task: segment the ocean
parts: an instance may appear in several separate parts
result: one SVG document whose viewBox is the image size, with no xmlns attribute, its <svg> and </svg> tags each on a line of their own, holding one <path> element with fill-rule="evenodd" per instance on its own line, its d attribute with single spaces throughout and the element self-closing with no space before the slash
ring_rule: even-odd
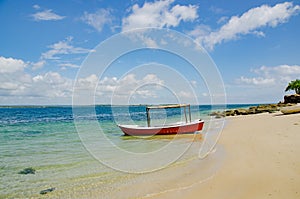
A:
<svg viewBox="0 0 300 199">
<path fill-rule="evenodd" d="M 203 144 L 203 138 L 196 140 L 188 136 L 162 136 L 138 137 L 124 136 L 116 124 L 123 123 L 146 124 L 145 105 L 129 106 L 98 105 L 77 107 L 67 106 L 24 106 L 0 107 L 0 114 L 0 198 L 88 198 L 97 196 L 99 198 L 129 198 L 142 197 L 152 192 L 151 187 L 139 190 L 126 191 L 129 186 L 145 183 L 145 176 L 149 179 L 163 181 L 162 176 L 170 176 L 168 172 L 176 173 L 176 170 L 190 171 L 199 167 L 198 163 L 194 163 L 199 157 L 199 151 Z M 211 142 L 217 139 L 224 124 L 222 119 L 214 119 L 207 115 L 212 111 L 225 108 L 221 106 L 200 105 L 191 107 L 192 119 L 202 118 L 205 122 L 205 127 L 201 134 L 213 135 Z M 182 110 L 172 109 L 165 111 L 152 111 L 151 116 L 153 124 L 161 124 L 180 120 L 184 121 Z M 199 175 L 199 181 L 204 180 L 214 173 L 221 163 L 222 152 L 218 152 L 216 156 L 211 159 L 209 165 L 205 167 L 207 159 L 201 163 L 205 169 Z M 19 172 L 26 168 L 34 168 L 35 174 L 20 174 Z M 248 107 L 252 105 L 227 105 L 227 109 L 233 108 Z M 43 195 L 39 192 L 50 188 L 56 188 Z M 161 189 L 162 191 L 166 189 L 155 185 L 153 190 Z M 188 182 L 181 186 L 189 186 Z M 169 189 L 175 189 L 170 185 Z M 176 179 L 176 175 L 171 176 Z"/>
</svg>

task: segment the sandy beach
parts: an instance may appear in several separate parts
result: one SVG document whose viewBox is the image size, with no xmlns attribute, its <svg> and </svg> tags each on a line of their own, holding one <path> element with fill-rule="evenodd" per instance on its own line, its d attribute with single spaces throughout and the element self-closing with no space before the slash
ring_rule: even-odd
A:
<svg viewBox="0 0 300 199">
<path fill-rule="evenodd" d="M 199 182 L 188 188 L 175 190 L 153 195 L 146 198 L 203 198 L 208 199 L 212 198 L 216 199 L 225 198 L 242 198 L 247 199 L 260 198 L 300 198 L 300 127 L 300 114 L 286 115 L 277 112 L 271 114 L 267 113 L 254 115 L 230 117 L 227 117 L 227 124 L 222 133 L 217 146 L 225 149 L 225 160 L 222 166 L 213 177 L 204 182 Z M 188 177 L 192 179 L 193 175 Z"/>
<path fill-rule="evenodd" d="M 80 139 L 76 139 L 76 133 L 71 121 L 67 123 L 61 123 L 56 122 L 30 126 L 31 131 L 28 131 L 28 125 L 10 126 L 12 133 L 22 139 L 18 140 L 9 140 L 5 146 L 4 137 L 2 146 L 6 156 L 2 155 L 7 165 L 1 167 L 1 188 L 0 198 L 128 198 L 141 198 L 145 199 L 160 198 L 222 199 L 259 198 L 285 198 L 292 199 L 300 198 L 300 114 L 284 115 L 279 112 L 251 115 L 226 117 L 226 124 L 212 153 L 202 159 L 199 158 L 199 150 L 202 145 L 203 136 L 212 135 L 214 131 L 203 131 L 202 136 L 186 135 L 177 138 L 171 137 L 156 137 L 145 140 L 128 139 L 118 141 L 124 144 L 140 143 L 144 146 L 157 146 L 152 143 L 167 144 L 173 141 L 176 147 L 183 146 L 190 146 L 186 152 L 176 161 L 166 167 L 156 171 L 139 174 L 116 171 L 105 166 L 95 159 L 89 156 L 85 149 L 81 145 Z M 17 172 L 32 166 L 37 172 L 33 175 L 22 175 Z M 33 109 L 39 113 L 48 117 L 49 109 Z M 56 188 L 44 195 L 39 194 L 43 190 L 47 190 L 52 187 Z M 213 125 L 222 124 L 223 119 L 216 119 Z M 46 140 L 49 144 L 45 151 L 41 150 Z M 9 147 L 15 147 L 19 145 L 20 150 L 11 150 Z M 172 153 L 174 148 L 166 152 L 166 156 Z M 20 154 L 16 159 L 15 151 Z M 62 109 L 55 110 L 50 109 L 56 113 Z M 40 155 L 37 151 L 37 146 L 41 151 Z M 119 160 L 121 156 L 113 156 Z M 33 142 L 36 147 L 30 147 Z M 33 152 L 38 153 L 32 157 Z M 32 161 L 27 161 L 30 156 Z M 107 126 L 111 129 L 111 123 Z M 52 135 L 54 131 L 58 135 Z M 11 141 L 16 145 L 10 145 Z M 134 148 L 130 145 L 131 149 L 141 149 Z M 14 132 L 21 132 L 19 135 Z M 116 139 L 121 137 L 116 135 Z M 47 152 L 47 157 L 43 154 Z M 6 137 L 10 139 L 14 137 Z M 41 141 L 42 145 L 38 145 Z"/>
</svg>

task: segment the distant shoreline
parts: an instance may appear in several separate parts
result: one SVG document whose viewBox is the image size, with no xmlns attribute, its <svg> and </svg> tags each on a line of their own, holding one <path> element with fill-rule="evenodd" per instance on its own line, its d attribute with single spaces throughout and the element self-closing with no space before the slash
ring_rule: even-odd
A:
<svg viewBox="0 0 300 199">
<path fill-rule="evenodd" d="M 57 108 L 64 107 L 73 107 L 73 106 L 77 107 L 81 107 L 100 106 L 141 106 L 158 105 L 156 104 L 129 104 L 131 105 L 117 104 L 112 105 L 110 104 L 97 104 L 93 105 L 0 105 L 0 108 L 54 108 L 59 107 Z M 195 104 L 191 104 L 191 106 L 252 106 L 261 105 L 272 104 L 276 104 L 274 103 L 241 103 L 233 104 L 235 103 L 232 103 L 228 104 L 198 104 L 200 105 Z"/>
</svg>

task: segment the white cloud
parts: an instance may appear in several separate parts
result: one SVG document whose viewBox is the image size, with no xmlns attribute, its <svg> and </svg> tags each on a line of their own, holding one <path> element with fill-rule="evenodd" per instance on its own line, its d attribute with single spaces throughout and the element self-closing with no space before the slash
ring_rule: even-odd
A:
<svg viewBox="0 0 300 199">
<path fill-rule="evenodd" d="M 37 10 L 40 9 L 40 6 L 36 4 L 32 6 L 34 7 L 33 8 Z"/>
<path fill-rule="evenodd" d="M 32 16 L 35 21 L 52 21 L 50 20 L 54 21 L 61 20 L 66 17 L 65 16 L 61 16 L 57 14 L 56 14 L 50 9 L 42 11 L 41 11 L 34 14 Z M 37 5 L 34 5 L 35 10 L 36 9 L 37 9 L 41 8 Z"/>
<path fill-rule="evenodd" d="M 48 72 L 43 75 L 39 75 L 35 76 L 32 78 L 33 82 L 37 83 L 41 83 L 41 82 L 49 84 L 55 85 L 65 82 L 65 81 L 61 76 L 60 74 L 56 72 L 50 72 L 52 71 Z"/>
<path fill-rule="evenodd" d="M 41 61 L 34 63 L 32 63 L 32 69 L 35 70 L 42 68 L 46 63 L 46 61 L 45 60 L 41 60 Z"/>
<path fill-rule="evenodd" d="M 13 90 L 18 89 L 18 84 L 10 82 L 2 82 L 0 85 L 0 91 L 1 89 L 6 90 Z"/>
<path fill-rule="evenodd" d="M 189 98 L 194 95 L 190 92 L 188 91 L 180 91 L 177 95 L 178 97 L 183 98 Z"/>
<path fill-rule="evenodd" d="M 226 16 L 224 16 L 220 18 L 217 22 L 219 24 L 223 24 L 223 23 L 228 21 L 228 17 Z"/>
<path fill-rule="evenodd" d="M 286 86 L 288 82 L 297 78 L 299 78 L 300 74 L 300 66 L 296 65 L 281 65 L 277 66 L 271 67 L 263 66 L 259 67 L 261 68 L 254 69 L 251 71 L 258 75 L 255 77 L 245 77 L 243 76 L 236 80 L 240 84 L 245 84 L 257 86 L 271 86 L 282 87 Z"/>
<path fill-rule="evenodd" d="M 99 95 L 102 96 L 108 96 L 113 98 L 117 100 L 121 99 L 136 98 L 142 99 L 149 98 L 149 97 L 156 98 L 157 96 L 156 91 L 161 89 L 159 88 L 162 88 L 158 85 L 163 83 L 163 81 L 159 79 L 156 75 L 152 74 L 149 74 L 140 79 L 137 78 L 135 74 L 129 74 L 118 80 L 115 76 L 111 78 L 106 77 L 101 81 L 99 83 L 97 90 Z"/>
<path fill-rule="evenodd" d="M 211 11 L 215 14 L 223 14 L 227 12 L 223 9 L 218 7 L 212 6 L 208 9 Z"/>
<path fill-rule="evenodd" d="M 196 82 L 198 81 L 193 80 L 191 82 L 190 80 L 191 87 L 192 85 L 195 89 L 196 88 L 198 83 Z"/>
<path fill-rule="evenodd" d="M 195 27 L 192 31 L 188 32 L 189 35 L 195 38 L 199 41 L 203 41 L 212 31 L 210 27 L 207 25 L 202 24 L 195 26 Z"/>
<path fill-rule="evenodd" d="M 143 99 L 152 98 L 157 98 L 157 94 L 151 90 L 137 90 L 132 97 L 135 99 L 139 98 L 138 97 Z"/>
<path fill-rule="evenodd" d="M 85 54 L 91 52 L 91 51 L 92 50 L 79 47 L 75 47 L 72 45 L 71 44 L 73 38 L 72 37 L 68 37 L 66 40 L 60 41 L 56 43 L 49 46 L 50 50 L 44 53 L 42 53 L 42 59 L 60 59 L 57 55 L 77 54 Z"/>
<path fill-rule="evenodd" d="M 63 63 L 58 65 L 64 70 L 68 68 L 79 68 L 80 66 L 75 64 L 69 63 Z"/>
<path fill-rule="evenodd" d="M 259 67 L 261 68 L 255 69 L 252 71 L 258 74 L 262 74 L 267 77 L 274 76 L 281 77 L 292 76 L 290 77 L 296 76 L 296 77 L 300 75 L 300 66 L 296 65 L 278 65 L 280 66 L 271 67 L 263 66 Z"/>
<path fill-rule="evenodd" d="M 235 84 L 227 85 L 226 84 L 227 98 L 230 103 L 273 103 L 278 102 L 283 100 L 283 96 L 287 93 L 284 92 L 286 87 L 290 81 L 294 80 L 300 77 L 300 65 L 279 65 L 274 67 L 266 66 L 262 66 L 258 68 L 251 70 L 252 74 L 246 76 L 242 76 L 235 80 Z"/>
<path fill-rule="evenodd" d="M 159 48 L 159 46 L 155 40 L 149 37 L 143 36 L 145 35 L 140 35 L 140 37 L 143 42 L 147 47 L 152 48 Z"/>
<path fill-rule="evenodd" d="M 77 89 L 86 90 L 90 89 L 94 90 L 96 88 L 98 81 L 98 77 L 94 74 L 91 75 L 87 77 L 78 79 L 77 82 Z"/>
<path fill-rule="evenodd" d="M 50 71 L 45 73 L 41 73 L 33 75 L 24 70 L 26 63 L 22 60 L 11 58 L 6 58 L 0 57 L 1 66 L 6 66 L 1 68 L 0 77 L 0 104 L 9 104 L 13 103 L 18 104 L 45 104 L 49 103 L 68 104 L 72 103 L 72 95 L 74 80 L 65 77 L 59 73 Z M 86 77 L 78 79 L 76 90 L 85 94 L 94 94 L 95 96 L 82 95 L 83 100 L 89 99 L 87 102 L 91 102 L 90 98 L 96 97 L 96 102 L 103 103 L 110 103 L 112 98 L 114 103 L 125 103 L 129 100 L 133 100 L 132 103 L 138 103 L 147 101 L 151 102 L 155 101 L 168 100 L 164 91 L 165 82 L 158 75 L 149 73 L 150 74 L 141 75 L 129 74 L 121 78 L 113 77 L 106 77 L 99 80 L 98 76 L 94 74 Z M 189 94 L 183 92 L 179 93 L 180 89 L 178 90 L 179 95 L 186 98 L 191 96 Z M 64 67 L 73 67 L 72 64 L 65 63 Z M 1 63 L 9 63 L 4 65 Z M 32 63 L 27 64 L 32 66 Z"/>
<path fill-rule="evenodd" d="M 50 71 L 44 74 L 35 76 L 32 79 L 32 83 L 30 86 L 30 91 L 28 91 L 27 95 L 35 94 L 41 97 L 48 97 L 52 98 L 61 97 L 66 97 L 70 98 L 72 91 L 73 81 L 60 75 L 59 73 Z"/>
<path fill-rule="evenodd" d="M 14 73 L 0 73 L 0 103 L 5 104 L 9 104 L 11 100 L 19 104 L 30 104 L 48 102 L 71 103 L 74 81 L 61 75 L 57 72 L 50 71 L 45 73 L 38 74 L 33 76 L 23 71 L 16 70 Z M 148 74 L 139 78 L 133 74 L 129 74 L 121 78 L 111 77 L 106 77 L 99 81 L 98 77 L 94 74 L 88 76 L 85 78 L 78 79 L 76 90 L 77 88 L 79 92 L 95 94 L 101 102 L 110 102 L 111 97 L 118 100 L 126 99 L 131 97 L 135 99 L 141 99 L 154 98 L 158 97 L 157 92 L 163 87 L 159 86 L 165 83 L 154 74 Z M 87 98 L 89 96 L 82 96 L 83 98 Z M 17 102 L 16 101 L 17 99 L 22 100 Z"/>
<path fill-rule="evenodd" d="M 111 24 L 112 22 L 113 16 L 111 15 L 111 11 L 107 9 L 100 9 L 94 13 L 90 13 L 86 12 L 84 14 L 81 18 L 82 22 L 83 21 L 94 28 L 98 31 L 101 32 L 105 24 Z"/>
<path fill-rule="evenodd" d="M 1 83 L 2 87 L 0 89 L 0 93 L 5 96 L 9 96 L 14 98 L 23 97 L 21 98 L 30 102 L 39 101 L 43 98 L 47 98 L 47 100 L 51 99 L 60 98 L 66 98 L 70 99 L 72 91 L 72 80 L 61 76 L 59 73 L 53 72 L 50 71 L 44 74 L 37 75 L 33 77 L 28 74 L 23 73 L 16 76 L 14 78 L 8 79 L 7 78 L 5 82 Z M 23 103 L 22 101 L 19 103 Z"/>
<path fill-rule="evenodd" d="M 279 3 L 272 7 L 267 5 L 261 5 L 263 6 L 253 8 L 244 13 L 240 16 L 232 16 L 227 23 L 222 26 L 219 30 L 210 32 L 205 35 L 201 34 L 197 37 L 197 41 L 201 43 L 208 48 L 212 50 L 216 44 L 219 44 L 225 41 L 233 40 L 237 38 L 242 35 L 253 34 L 260 36 L 264 36 L 263 32 L 258 30 L 259 28 L 266 27 L 275 27 L 280 24 L 285 23 L 289 20 L 290 17 L 299 13 L 300 7 L 299 5 L 295 5 L 291 2 L 287 2 L 283 3 Z M 195 29 L 191 34 L 195 37 Z M 196 27 L 201 30 L 201 27 Z"/>
<path fill-rule="evenodd" d="M 166 45 L 167 43 L 166 41 L 162 39 L 159 42 L 158 39 L 146 33 L 148 32 L 142 29 L 138 29 L 133 32 L 123 32 L 122 34 L 130 39 L 132 42 L 142 44 L 148 47 L 149 48 L 157 48 L 161 45 Z"/>
<path fill-rule="evenodd" d="M 275 85 L 275 80 L 274 78 L 270 78 L 260 77 L 249 78 L 242 76 L 241 78 L 240 76 L 239 82 L 243 83 L 256 85 L 260 86 L 265 85 Z"/>
<path fill-rule="evenodd" d="M 77 79 L 75 90 L 76 91 L 75 96 L 78 96 L 78 98 L 81 102 L 79 103 L 86 104 L 92 103 L 90 99 L 82 98 L 83 93 L 84 94 L 93 98 L 95 97 L 98 103 L 114 103 L 121 104 L 128 101 L 128 99 L 138 99 L 136 100 L 151 98 L 157 98 L 157 91 L 161 90 L 164 81 L 159 78 L 154 74 L 148 74 L 142 77 L 138 77 L 134 74 L 129 74 L 121 78 L 113 77 L 105 77 L 99 80 L 95 73 L 84 78 Z"/>
<path fill-rule="evenodd" d="M 24 61 L 20 59 L 8 58 L 7 58 L 0 56 L 0 73 L 14 73 L 19 71 L 23 71 L 23 70 L 27 65 Z"/>
<path fill-rule="evenodd" d="M 122 30 L 124 31 L 137 28 L 154 27 L 160 27 L 158 28 L 167 27 L 177 27 L 181 21 L 194 21 L 198 17 L 197 12 L 197 6 L 191 5 L 186 6 L 182 6 L 177 4 L 174 6 L 170 6 L 175 0 L 159 0 L 161 1 L 156 1 L 152 3 L 146 1 L 142 7 L 137 4 L 133 5 L 131 9 L 131 14 L 122 20 Z"/>
<path fill-rule="evenodd" d="M 156 84 L 163 84 L 163 81 L 158 78 L 157 75 L 153 74 L 148 74 L 142 79 L 143 83 L 147 83 L 151 84 L 149 83 Z"/>
<path fill-rule="evenodd" d="M 93 50 L 80 47 L 77 47 L 72 44 L 73 39 L 74 38 L 70 36 L 65 39 L 66 40 L 59 41 L 55 43 L 48 46 L 49 50 L 41 54 L 40 59 L 41 60 L 35 63 L 30 63 L 32 67 L 32 70 L 36 70 L 41 68 L 46 65 L 46 64 L 49 60 L 53 62 L 54 60 L 56 65 L 60 66 L 62 70 L 66 70 L 68 68 L 78 68 L 81 66 L 74 64 L 70 63 L 70 56 L 72 59 L 72 61 L 77 61 L 81 58 L 77 56 L 81 54 L 86 54 L 92 52 L 93 52 Z M 67 56 L 69 56 L 68 58 L 69 62 L 63 61 L 63 59 L 61 59 Z"/>
<path fill-rule="evenodd" d="M 20 104 L 24 104 L 41 103 L 45 99 L 51 102 L 50 98 L 51 99 L 60 99 L 64 98 L 69 100 L 69 104 L 71 100 L 71 94 L 72 90 L 73 80 L 66 78 L 55 72 L 50 72 L 33 76 L 24 70 L 27 65 L 34 65 L 34 63 L 26 63 L 20 59 L 0 57 L 0 104 L 9 104 L 13 103 Z M 36 65 L 40 65 L 39 61 Z"/>
<path fill-rule="evenodd" d="M 115 76 L 111 78 L 106 77 L 102 80 L 99 83 L 97 90 L 101 92 L 101 93 L 106 92 L 110 92 L 110 93 L 114 92 L 114 95 L 119 97 L 122 96 L 126 96 L 134 94 L 140 95 L 140 96 L 146 93 L 149 93 L 146 95 L 150 95 L 154 96 L 155 90 L 152 91 L 146 88 L 147 86 L 151 85 L 151 89 L 152 88 L 160 89 L 160 85 L 162 85 L 164 81 L 158 78 L 157 75 L 153 74 L 148 74 L 143 77 L 143 78 L 139 79 L 133 74 L 129 74 L 118 80 Z"/>
</svg>

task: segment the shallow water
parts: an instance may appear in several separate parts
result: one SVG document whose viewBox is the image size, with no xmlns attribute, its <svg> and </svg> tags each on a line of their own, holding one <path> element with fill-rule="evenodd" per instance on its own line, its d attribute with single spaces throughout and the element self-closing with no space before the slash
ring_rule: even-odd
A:
<svg viewBox="0 0 300 199">
<path fill-rule="evenodd" d="M 124 136 L 115 123 L 126 123 L 145 124 L 146 117 L 145 106 L 103 106 L 92 107 L 76 107 L 77 111 L 73 112 L 72 107 L 67 106 L 49 107 L 12 107 L 0 108 L 0 176 L 1 180 L 0 187 L 0 198 L 41 198 L 40 191 L 48 188 L 55 187 L 54 191 L 42 197 L 67 198 L 80 198 L 81 194 L 87 197 L 98 196 L 102 198 L 108 198 L 120 196 L 124 198 L 141 197 L 153 191 L 152 189 L 137 192 L 123 193 L 129 185 L 142 182 L 145 174 L 151 179 L 162 177 L 161 172 L 165 173 L 186 167 L 191 168 L 198 164 L 208 164 L 198 162 L 199 150 L 203 144 L 203 138 L 191 136 L 169 136 L 135 137 Z M 217 122 L 212 122 L 207 113 L 211 111 L 211 106 L 192 106 L 192 117 L 195 119 L 200 117 L 206 121 L 202 136 L 208 135 L 214 137 L 214 129 L 221 129 L 217 126 Z M 152 112 L 153 123 L 165 123 L 183 120 L 181 111 L 164 111 L 162 112 Z M 24 175 L 17 173 L 27 167 L 33 167 L 37 173 Z M 216 158 L 212 161 L 216 166 L 220 158 Z M 198 177 L 201 181 L 206 174 Z M 209 123 L 216 126 L 208 128 Z M 139 171 L 144 174 L 136 174 L 135 171 Z M 231 108 L 239 107 L 237 105 Z M 155 172 L 152 170 L 160 170 Z"/>
</svg>

